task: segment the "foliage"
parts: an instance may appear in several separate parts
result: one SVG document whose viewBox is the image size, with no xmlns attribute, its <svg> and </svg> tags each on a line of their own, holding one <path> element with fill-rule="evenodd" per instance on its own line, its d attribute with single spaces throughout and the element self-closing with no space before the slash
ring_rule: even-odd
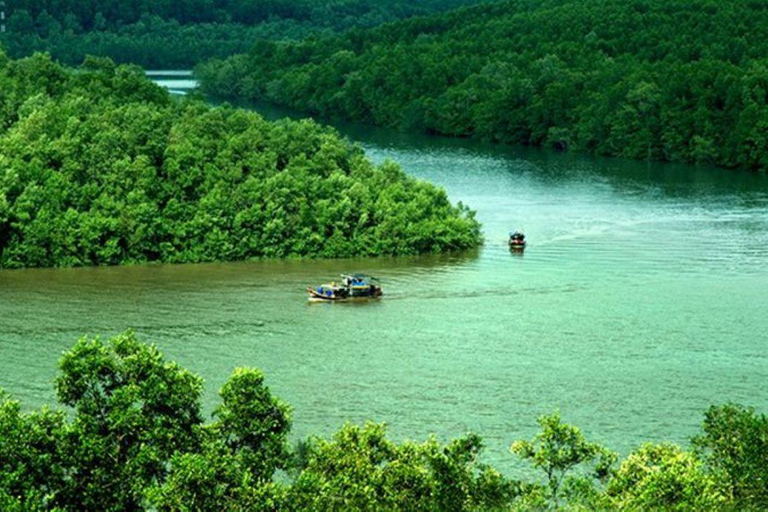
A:
<svg viewBox="0 0 768 512">
<path fill-rule="evenodd" d="M 387 439 L 385 425 L 369 423 L 362 427 L 346 425 L 329 441 L 317 438 L 311 446 L 307 464 L 290 490 L 291 502 L 300 510 L 491 510 L 500 509 L 516 495 L 516 485 L 506 480 L 495 470 L 478 464 L 476 460 L 482 446 L 480 438 L 472 434 L 443 446 L 434 437 L 422 444 L 408 442 L 398 445 Z"/>
<path fill-rule="evenodd" d="M 548 0 L 542 1 L 506 0 L 330 37 L 309 38 L 305 41 L 261 43 L 245 54 L 197 67 L 206 92 L 223 96 L 267 100 L 322 115 L 462 137 L 470 136 L 499 142 L 554 146 L 632 158 L 715 163 L 724 166 L 768 170 L 768 60 L 766 56 L 768 13 L 762 3 L 749 0 L 716 3 L 709 0 L 584 0 Z"/>
<path fill-rule="evenodd" d="M 204 443 L 200 452 L 184 453 L 177 453 L 170 460 L 171 470 L 165 482 L 161 485 L 151 487 L 146 493 L 148 501 L 159 511 L 173 511 L 226 509 L 223 503 L 239 503 L 244 495 L 251 487 L 246 483 L 241 482 L 244 471 L 238 464 L 237 460 L 219 442 Z M 235 506 L 230 510 L 238 510 Z"/>
<path fill-rule="evenodd" d="M 171 511 L 182 510 L 218 510 L 225 502 L 230 510 L 275 510 L 286 503 L 284 486 L 271 482 L 276 469 L 283 468 L 290 457 L 286 440 L 291 425 L 288 406 L 272 395 L 264 383 L 264 377 L 258 370 L 241 368 L 236 370 L 220 391 L 223 402 L 215 411 L 217 421 L 201 428 L 203 440 L 199 450 L 175 454 L 170 461 L 171 470 L 165 483 L 148 489 L 147 498 L 159 510 Z"/>
<path fill-rule="evenodd" d="M 768 417 L 763 414 L 757 414 L 753 409 L 730 403 L 719 406 L 713 406 L 706 412 L 703 424 L 703 433 L 693 440 L 695 448 L 706 463 L 723 493 L 729 497 L 738 509 L 768 509 Z"/>
<path fill-rule="evenodd" d="M 65 439 L 63 429 L 65 414 L 47 409 L 31 413 L 22 413 L 20 403 L 12 400 L 0 389 L 0 509 L 11 511 L 31 511 L 47 509 L 62 491 L 65 479 L 65 457 L 62 447 Z"/>
<path fill-rule="evenodd" d="M 72 415 L 46 409 L 36 413 L 22 414 L 19 403 L 0 394 L 0 502 L 5 510 L 139 510 L 151 505 L 163 510 L 215 509 L 230 499 L 239 504 L 237 510 L 255 510 L 251 505 L 281 499 L 280 486 L 271 482 L 274 471 L 288 457 L 284 441 L 290 426 L 287 406 L 271 395 L 258 370 L 238 369 L 222 388 L 222 404 L 217 410 L 218 421 L 203 426 L 200 410 L 201 378 L 174 364 L 165 362 L 157 347 L 141 343 L 129 332 L 108 341 L 81 339 L 62 358 L 56 384 L 58 402 L 73 409 Z"/>
<path fill-rule="evenodd" d="M 242 466 L 242 459 L 235 456 L 219 441 L 211 440 L 204 443 L 199 452 L 176 453 L 170 460 L 171 469 L 165 483 L 147 489 L 146 494 L 148 501 L 155 510 L 163 511 L 220 510 L 243 512 L 250 511 L 284 510 L 288 508 L 287 490 L 285 485 L 273 482 L 256 482 L 251 479 L 249 470 Z"/>
<path fill-rule="evenodd" d="M 684 452 L 676 445 L 665 443 L 660 445 L 646 444 L 625 459 L 608 486 L 607 492 L 611 497 L 615 508 L 625 510 L 714 510 L 723 508 L 725 503 L 715 490 L 714 480 L 704 471 L 703 464 L 692 453 Z"/>
<path fill-rule="evenodd" d="M 544 415 L 538 418 L 538 422 L 541 427 L 541 432 L 535 436 L 532 441 L 517 441 L 511 445 L 510 450 L 524 459 L 528 459 L 533 463 L 534 467 L 543 471 L 546 477 L 545 485 L 548 490 L 548 496 L 555 508 L 559 507 L 561 486 L 572 471 L 579 466 L 596 460 L 593 477 L 603 482 L 609 477 L 611 466 L 616 461 L 616 454 L 595 443 L 587 442 L 579 428 L 561 422 L 560 416 L 557 412 L 551 415 Z"/>
<path fill-rule="evenodd" d="M 76 410 L 74 420 L 67 428 L 64 446 L 67 457 L 68 475 L 59 501 L 63 507 L 73 509 L 102 510 L 110 504 L 117 510 L 137 508 L 142 501 L 145 487 L 164 478 L 167 471 L 166 462 L 177 450 L 193 450 L 200 443 L 195 428 L 201 421 L 199 402 L 202 380 L 174 363 L 165 363 L 157 347 L 139 343 L 132 333 L 114 337 L 107 346 L 99 340 L 82 339 L 62 357 L 60 364 L 62 374 L 55 380 L 59 402 Z"/>
<path fill-rule="evenodd" d="M 354 27 L 370 27 L 394 20 L 446 10 L 456 6 L 483 0 L 396 0 L 383 3 L 370 0 L 326 0 L 322 2 L 303 0 L 280 1 L 272 0 L 231 1 L 227 0 L 119 1 L 96 0 L 89 2 L 66 0 L 15 0 L 8 3 L 8 30 L 0 39 L 14 59 L 28 56 L 37 51 L 49 51 L 57 60 L 70 65 L 80 64 L 87 55 L 107 56 L 120 63 L 135 63 L 146 67 L 163 69 L 193 66 L 205 59 L 220 58 L 247 51 L 254 41 L 261 39 L 298 39 L 317 34 L 331 34 Z"/>
<path fill-rule="evenodd" d="M 469 248 L 480 244 L 479 226 L 468 208 L 452 206 L 443 190 L 407 176 L 396 164 L 372 165 L 359 148 L 311 121 L 269 123 L 254 113 L 228 107 L 212 108 L 196 100 L 173 102 L 168 93 L 146 79 L 138 68 L 113 65 L 111 61 L 91 58 L 75 73 L 38 54 L 28 59 L 6 62 L 0 69 L 0 268 L 97 265 L 158 261 L 175 263 L 271 257 L 339 257 L 412 254 Z"/>
<path fill-rule="evenodd" d="M 29 56 L 37 52 L 49 52 L 56 61 L 71 65 L 80 65 L 88 54 L 109 57 L 116 62 L 138 64 L 149 69 L 188 69 L 205 59 L 220 58 L 247 51 L 256 39 L 295 39 L 321 32 L 322 27 L 311 27 L 304 22 L 292 21 L 281 21 L 267 22 L 252 26 L 230 23 L 211 23 L 183 25 L 174 20 L 165 20 L 156 16 L 146 16 L 132 24 L 119 26 L 109 30 L 77 31 L 56 27 L 44 37 L 34 30 L 25 30 L 18 26 L 20 14 L 15 14 L 9 20 L 9 29 L 0 39 L 9 55 L 18 58 Z"/>
<path fill-rule="evenodd" d="M 96 28 L 96 20 L 100 17 L 109 26 L 129 24 L 139 21 L 143 16 L 152 15 L 166 20 L 171 19 L 183 24 L 225 22 L 252 24 L 275 19 L 311 20 L 316 23 L 327 22 L 329 18 L 365 17 L 375 14 L 379 16 L 394 16 L 401 13 L 422 13 L 454 7 L 468 0 L 419 0 L 407 2 L 403 0 L 392 0 L 385 5 L 369 0 L 327 0 L 320 2 L 311 0 L 156 0 L 150 3 L 143 0 L 122 0 L 117 3 L 111 0 L 93 0 L 87 3 L 76 0 L 14 0 L 8 7 L 11 15 L 23 12 L 39 22 L 41 15 L 62 22 L 71 19 L 70 24 L 88 29 Z"/>
<path fill-rule="evenodd" d="M 130 331 L 105 342 L 83 338 L 62 356 L 56 386 L 58 401 L 68 409 L 22 412 L 21 405 L 0 390 L 0 509 L 9 511 L 82 510 L 234 511 L 319 510 L 422 510 L 426 511 L 535 510 L 565 507 L 572 510 L 764 510 L 765 442 L 765 416 L 732 404 L 714 407 L 706 415 L 703 434 L 696 439 L 697 452 L 686 452 L 673 444 L 645 445 L 627 457 L 615 472 L 611 467 L 616 455 L 586 440 L 578 428 L 562 423 L 557 413 L 540 417 L 541 432 L 531 441 L 514 442 L 512 450 L 546 473 L 546 483 L 511 480 L 478 460 L 484 443 L 472 433 L 444 444 L 433 437 L 422 443 L 390 441 L 384 424 L 345 425 L 330 439 L 312 437 L 293 454 L 286 445 L 291 423 L 289 407 L 271 393 L 258 369 L 236 369 L 220 390 L 221 401 L 211 422 L 204 424 L 200 414 L 201 378 L 164 359 L 156 346 L 143 344 Z M 591 473 L 583 466 L 594 462 Z"/>
<path fill-rule="evenodd" d="M 264 482 L 270 479 L 276 469 L 283 469 L 289 453 L 286 437 L 290 429 L 289 406 L 271 395 L 264 383 L 264 377 L 259 371 L 250 369 L 237 369 L 220 392 L 223 402 L 213 414 L 219 419 L 210 427 L 216 437 L 223 440 L 229 451 L 241 457 L 255 480 Z"/>
</svg>

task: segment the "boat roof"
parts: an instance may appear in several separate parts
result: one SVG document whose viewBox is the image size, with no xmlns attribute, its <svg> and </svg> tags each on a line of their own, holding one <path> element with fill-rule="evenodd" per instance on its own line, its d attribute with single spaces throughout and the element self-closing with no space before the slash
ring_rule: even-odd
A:
<svg viewBox="0 0 768 512">
<path fill-rule="evenodd" d="M 378 278 L 375 277 L 367 274 L 359 273 L 353 273 L 351 274 L 342 274 L 340 275 L 344 278 L 351 278 L 357 280 L 377 280 L 378 282 Z"/>
</svg>

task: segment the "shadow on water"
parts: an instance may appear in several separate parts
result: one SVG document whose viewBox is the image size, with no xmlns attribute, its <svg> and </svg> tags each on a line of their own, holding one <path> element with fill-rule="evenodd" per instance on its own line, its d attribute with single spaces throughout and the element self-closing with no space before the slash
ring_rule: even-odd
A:
<svg viewBox="0 0 768 512">
<path fill-rule="evenodd" d="M 453 267 L 467 266 L 478 259 L 480 251 L 476 250 L 403 257 L 385 257 L 324 260 L 320 259 L 268 260 L 219 263 L 206 263 L 179 265 L 153 264 L 120 266 L 53 269 L 25 269 L 0 271 L 0 296 L 14 297 L 17 301 L 26 296 L 34 300 L 57 294 L 91 292 L 98 293 L 99 290 L 131 292 L 142 294 L 152 290 L 167 290 L 172 291 L 225 288 L 232 285 L 259 288 L 282 287 L 287 282 L 295 282 L 299 290 L 318 281 L 336 279 L 343 273 L 362 272 L 374 275 L 384 280 L 401 278 L 410 276 L 433 275 L 450 272 Z"/>
</svg>

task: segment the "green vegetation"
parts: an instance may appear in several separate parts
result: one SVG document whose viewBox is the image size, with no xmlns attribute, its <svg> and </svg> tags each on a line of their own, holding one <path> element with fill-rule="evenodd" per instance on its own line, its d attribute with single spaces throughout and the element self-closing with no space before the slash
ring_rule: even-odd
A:
<svg viewBox="0 0 768 512">
<path fill-rule="evenodd" d="M 301 38 L 319 30 L 304 23 L 279 21 L 250 26 L 230 23 L 213 23 L 182 25 L 174 20 L 164 20 L 156 16 L 146 16 L 136 23 L 116 27 L 112 29 L 86 31 L 60 27 L 59 22 L 52 18 L 47 19 L 53 25 L 50 29 L 21 28 L 26 25 L 36 26 L 31 20 L 17 16 L 10 19 L 9 31 L 0 38 L 10 56 L 21 58 L 37 52 L 49 52 L 57 61 L 70 65 L 80 65 L 88 54 L 107 57 L 119 63 L 134 63 L 149 69 L 188 69 L 205 59 L 220 58 L 247 51 L 257 39 Z"/>
<path fill-rule="evenodd" d="M 616 455 L 598 444 L 587 441 L 579 429 L 561 422 L 559 412 L 549 416 L 543 416 L 538 419 L 542 429 L 532 442 L 526 441 L 518 441 L 512 444 L 511 451 L 532 462 L 535 467 L 542 470 L 546 476 L 546 491 L 541 494 L 553 502 L 554 506 L 558 509 L 561 488 L 570 472 L 575 468 L 596 461 L 592 477 L 603 482 L 607 479 L 611 467 L 616 460 Z M 589 477 L 582 482 L 590 482 Z"/>
<path fill-rule="evenodd" d="M 306 0 L 279 1 L 275 0 L 168 0 L 164 1 L 126 0 L 116 1 L 96 0 L 87 2 L 71 0 L 14 0 L 8 2 L 8 31 L 0 37 L 10 55 L 15 58 L 27 57 L 37 51 L 47 51 L 64 64 L 79 65 L 86 55 L 106 56 L 120 63 L 135 63 L 150 68 L 189 68 L 206 59 L 221 58 L 246 51 L 259 39 L 299 39 L 315 34 L 331 34 L 354 27 L 372 27 L 389 21 L 446 10 L 463 4 L 476 3 L 482 0 L 394 0 L 382 3 L 372 0 L 326 0 L 321 2 Z"/>
<path fill-rule="evenodd" d="M 393 162 L 374 167 L 358 147 L 311 121 L 270 123 L 254 113 L 231 108 L 212 108 L 195 99 L 174 102 L 166 91 L 147 80 L 139 68 L 114 66 L 109 60 L 89 59 L 81 69 L 71 72 L 41 55 L 13 62 L 0 53 L 0 268 L 96 265 L 159 261 L 176 263 L 268 257 L 338 257 L 411 254 L 469 248 L 480 244 L 479 226 L 466 206 L 452 206 L 443 190 L 409 177 Z"/>
<path fill-rule="evenodd" d="M 229 23 L 254 24 L 277 19 L 307 20 L 313 23 L 340 28 L 347 24 L 351 26 L 358 23 L 351 18 L 380 18 L 372 22 L 448 9 L 467 3 L 471 0 L 392 0 L 383 5 L 372 0 L 288 0 L 155 0 L 151 2 L 144 0 L 123 0 L 116 2 L 109 0 L 93 0 L 84 3 L 78 0 L 13 0 L 8 7 L 12 16 L 25 11 L 34 20 L 46 15 L 60 22 L 70 20 L 86 30 L 99 29 L 99 24 L 111 27 L 135 23 L 145 15 L 156 16 L 165 20 L 174 20 L 182 24 L 207 23 Z"/>
<path fill-rule="evenodd" d="M 291 408 L 271 393 L 258 369 L 236 369 L 220 391 L 221 401 L 209 423 L 203 422 L 200 404 L 202 379 L 165 359 L 156 347 L 140 343 L 132 333 L 126 333 L 106 342 L 82 338 L 62 358 L 55 391 L 63 409 L 23 412 L 19 403 L 0 391 L 0 509 L 9 511 L 76 510 L 231 510 L 452 510 L 759 510 L 768 507 L 764 484 L 768 475 L 768 417 L 731 403 L 709 409 L 692 453 L 672 444 L 644 445 L 616 466 L 616 455 L 586 439 L 579 429 L 562 422 L 558 413 L 539 418 L 542 429 L 533 441 L 513 442 L 512 449 L 542 471 L 543 481 L 512 480 L 478 461 L 484 443 L 472 433 L 443 445 L 432 437 L 423 443 L 390 441 L 383 424 L 345 425 L 330 439 L 313 437 L 292 448 L 287 441 L 291 426 Z"/>
<path fill-rule="evenodd" d="M 714 474 L 715 484 L 728 499 L 739 504 L 742 509 L 765 509 L 768 505 L 768 437 L 768 418 L 764 415 L 757 415 L 753 409 L 746 409 L 732 404 L 721 407 L 713 407 L 706 411 L 702 436 L 694 438 L 693 443 L 699 457 L 706 461 Z"/>
<path fill-rule="evenodd" d="M 292 43 L 260 43 L 248 53 L 198 67 L 205 92 L 222 96 L 271 101 L 313 113 L 460 137 L 475 137 L 505 143 L 555 146 L 631 158 L 710 163 L 766 171 L 768 165 L 768 11 L 762 3 L 749 0 L 716 3 L 709 0 L 542 0 L 507 0 L 331 37 Z"/>
</svg>

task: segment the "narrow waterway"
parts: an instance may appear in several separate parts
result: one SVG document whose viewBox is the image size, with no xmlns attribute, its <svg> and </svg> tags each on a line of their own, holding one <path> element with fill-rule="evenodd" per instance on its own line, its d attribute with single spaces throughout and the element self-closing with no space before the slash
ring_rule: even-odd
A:
<svg viewBox="0 0 768 512">
<path fill-rule="evenodd" d="M 169 90 L 172 94 L 179 95 L 183 95 L 196 88 L 198 83 L 191 70 L 149 70 L 144 74 L 159 85 Z"/>
<path fill-rule="evenodd" d="M 484 436 L 488 446 L 484 460 L 506 471 L 518 466 L 508 451 L 510 441 L 534 435 L 537 415 L 559 409 L 566 421 L 582 426 L 588 436 L 624 453 L 646 440 L 688 443 L 709 404 L 735 401 L 768 410 L 768 316 L 765 311 L 768 286 L 768 177 L 702 167 L 627 162 L 402 134 L 368 128 L 340 126 L 341 131 L 364 146 L 373 161 L 396 160 L 411 174 L 445 187 L 452 199 L 472 206 L 483 224 L 487 243 L 474 253 L 415 258 L 294 262 L 254 262 L 204 265 L 13 271 L 0 271 L 0 384 L 30 408 L 52 403 L 56 365 L 60 354 L 82 335 L 111 335 L 130 328 L 206 379 L 205 406 L 211 411 L 219 388 L 233 368 L 246 364 L 264 370 L 272 390 L 294 406 L 294 438 L 334 432 L 344 421 L 385 420 L 396 438 L 423 439 L 431 432 L 446 440 L 471 430 Z M 304 287 L 335 278 L 344 271 L 366 271 L 381 278 L 387 297 L 369 304 L 307 304 Z M 524 229 L 530 245 L 523 255 L 509 253 L 505 238 L 509 229 Z"/>
</svg>

